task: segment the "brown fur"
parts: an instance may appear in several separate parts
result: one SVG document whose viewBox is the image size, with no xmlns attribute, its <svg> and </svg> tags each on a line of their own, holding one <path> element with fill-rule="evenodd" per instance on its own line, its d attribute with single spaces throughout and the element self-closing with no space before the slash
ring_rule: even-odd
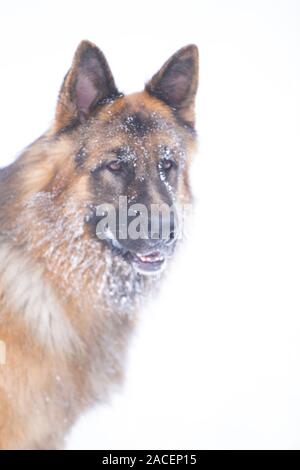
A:
<svg viewBox="0 0 300 470">
<path fill-rule="evenodd" d="M 137 274 L 128 263 L 119 257 L 112 256 L 110 248 L 93 236 L 88 220 L 90 208 L 99 202 L 115 203 L 117 196 L 124 194 L 134 199 L 142 192 L 149 202 L 159 202 L 169 197 L 162 187 L 159 191 L 155 168 L 160 157 L 157 149 L 163 146 L 172 147 L 176 142 L 175 157 L 179 160 L 184 156 L 180 174 L 171 180 L 178 202 L 189 202 L 191 198 L 188 180 L 190 158 L 195 146 L 194 117 L 194 99 L 197 87 L 197 51 L 194 45 L 180 50 L 147 85 L 145 91 L 125 97 L 118 92 L 103 54 L 91 43 L 84 41 L 78 48 L 71 68 L 61 90 L 54 123 L 46 133 L 24 151 L 15 163 L 0 172 L 0 338 L 6 345 L 6 365 L 0 365 L 0 449 L 51 449 L 63 447 L 64 436 L 79 415 L 97 400 L 105 400 L 112 386 L 120 384 L 128 340 L 135 323 L 141 300 L 160 280 L 159 276 L 145 277 Z M 114 152 L 128 147 L 138 158 L 135 179 L 125 187 L 108 172 L 99 177 L 96 168 L 111 159 Z"/>
</svg>

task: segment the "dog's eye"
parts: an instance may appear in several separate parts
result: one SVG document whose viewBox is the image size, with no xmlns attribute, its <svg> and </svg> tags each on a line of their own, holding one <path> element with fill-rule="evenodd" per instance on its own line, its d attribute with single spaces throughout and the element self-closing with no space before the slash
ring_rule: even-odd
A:
<svg viewBox="0 0 300 470">
<path fill-rule="evenodd" d="M 174 164 L 173 160 L 169 159 L 163 159 L 161 162 L 161 167 L 164 171 L 168 172 L 169 171 L 174 167 L 175 167 L 175 162 Z"/>
<path fill-rule="evenodd" d="M 122 169 L 122 163 L 121 161 L 116 159 L 106 164 L 108 165 L 106 165 L 107 169 L 108 169 L 113 172 L 120 172 Z"/>
</svg>

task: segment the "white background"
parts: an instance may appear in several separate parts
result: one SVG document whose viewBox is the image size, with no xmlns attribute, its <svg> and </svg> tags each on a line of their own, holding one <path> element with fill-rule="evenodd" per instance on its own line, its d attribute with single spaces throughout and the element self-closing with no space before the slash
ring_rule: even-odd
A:
<svg viewBox="0 0 300 470">
<path fill-rule="evenodd" d="M 0 92 L 1 166 L 10 162 L 20 150 L 45 130 L 53 117 L 57 93 L 78 42 L 84 38 L 94 41 L 106 54 L 121 90 L 127 92 L 138 91 L 170 55 L 184 45 L 194 41 L 200 48 L 200 90 L 198 100 L 198 124 L 200 151 L 196 158 L 192 173 L 197 205 L 190 238 L 180 255 L 160 297 L 144 312 L 131 350 L 126 382 L 121 392 L 112 397 L 111 404 L 96 408 L 80 420 L 67 441 L 69 449 L 161 448 L 300 448 L 300 301 L 299 297 L 300 265 L 300 233 L 299 214 L 300 192 L 300 36 L 300 2 L 291 0 L 121 1 L 12 1 L 0 3 Z"/>
</svg>

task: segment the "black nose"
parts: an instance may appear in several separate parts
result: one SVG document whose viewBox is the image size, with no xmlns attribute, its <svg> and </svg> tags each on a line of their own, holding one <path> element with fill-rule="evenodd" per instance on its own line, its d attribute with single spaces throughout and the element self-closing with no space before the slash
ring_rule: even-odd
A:
<svg viewBox="0 0 300 470">
<path fill-rule="evenodd" d="M 154 219 L 149 220 L 149 229 L 148 236 L 149 234 L 149 239 L 154 241 L 159 240 L 163 242 L 168 245 L 173 244 L 176 240 L 176 234 L 175 217 L 172 213 L 170 217 L 165 217 L 160 214 L 160 216 Z"/>
</svg>

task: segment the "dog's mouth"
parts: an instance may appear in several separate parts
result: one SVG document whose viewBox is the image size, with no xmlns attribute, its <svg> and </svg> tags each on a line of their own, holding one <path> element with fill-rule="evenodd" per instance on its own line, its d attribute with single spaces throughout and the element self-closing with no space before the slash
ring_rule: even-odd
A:
<svg viewBox="0 0 300 470">
<path fill-rule="evenodd" d="M 164 255 L 159 251 L 154 251 L 150 253 L 144 254 L 128 252 L 125 256 L 127 261 L 131 262 L 134 268 L 139 272 L 143 274 L 153 274 L 158 272 L 162 270 L 166 263 L 166 259 Z"/>
<path fill-rule="evenodd" d="M 145 253 L 140 253 L 125 249 L 121 246 L 117 240 L 113 239 L 106 239 L 106 243 L 110 246 L 110 248 L 115 255 L 120 256 L 128 263 L 132 265 L 135 270 L 141 274 L 145 275 L 149 275 L 158 273 L 163 270 L 166 264 L 166 260 L 167 254 L 161 250 L 157 249 L 153 251 Z"/>
<path fill-rule="evenodd" d="M 169 258 L 171 258 L 174 252 L 177 241 L 175 236 L 175 231 L 169 232 L 170 236 L 169 238 L 157 238 L 149 239 L 149 242 L 142 240 L 137 240 L 137 244 L 130 240 L 125 243 L 122 243 L 108 225 L 99 228 L 97 223 L 100 219 L 93 213 L 88 219 L 87 221 L 98 239 L 106 244 L 111 251 L 113 256 L 120 257 L 135 269 L 136 272 L 145 275 L 155 274 L 161 272 L 165 267 Z"/>
<path fill-rule="evenodd" d="M 105 232 L 105 238 L 101 238 L 107 245 L 115 256 L 120 256 L 128 263 L 139 273 L 145 275 L 149 275 L 158 273 L 163 270 L 166 265 L 167 260 L 173 253 L 175 247 L 175 243 L 170 246 L 167 244 L 157 244 L 150 252 L 150 247 L 148 247 L 149 251 L 139 252 L 123 246 L 108 228 Z"/>
</svg>

